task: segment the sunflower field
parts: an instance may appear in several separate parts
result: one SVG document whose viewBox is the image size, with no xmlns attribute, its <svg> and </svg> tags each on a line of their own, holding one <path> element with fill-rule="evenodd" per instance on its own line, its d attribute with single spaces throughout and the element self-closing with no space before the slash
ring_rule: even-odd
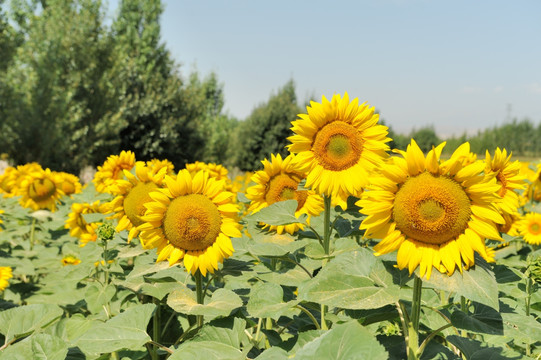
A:
<svg viewBox="0 0 541 360">
<path fill-rule="evenodd" d="M 541 163 L 515 160 L 506 149 L 489 149 L 482 155 L 473 154 L 467 141 L 449 156 L 442 156 L 445 142 L 424 153 L 413 138 L 405 150 L 389 150 L 388 128 L 380 123 L 373 107 L 343 94 L 313 102 L 292 123 L 287 155 L 269 154 L 258 171 L 233 175 L 222 164 L 195 162 L 176 170 L 169 158 L 139 161 L 131 150 L 109 156 L 85 185 L 77 176 L 44 168 L 38 162 L 7 167 L 0 176 L 0 359 L 153 359 L 261 359 L 541 359 L 541 250 Z"/>
</svg>

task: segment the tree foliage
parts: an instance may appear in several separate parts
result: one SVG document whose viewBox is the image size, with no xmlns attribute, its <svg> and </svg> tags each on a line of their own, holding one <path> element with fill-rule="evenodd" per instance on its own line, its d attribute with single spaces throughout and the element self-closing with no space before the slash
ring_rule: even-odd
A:
<svg viewBox="0 0 541 360">
<path fill-rule="evenodd" d="M 295 120 L 297 115 L 302 111 L 297 102 L 294 83 L 291 79 L 275 94 L 270 97 L 267 103 L 262 104 L 255 108 L 247 119 L 239 124 L 238 129 L 233 138 L 233 143 L 237 145 L 237 151 L 234 155 L 235 163 L 243 170 L 254 170 L 260 168 L 260 161 L 266 158 L 270 158 L 270 154 L 275 153 L 279 153 L 285 157 L 288 153 L 286 146 L 288 144 L 287 137 L 291 135 L 291 122 Z"/>
</svg>

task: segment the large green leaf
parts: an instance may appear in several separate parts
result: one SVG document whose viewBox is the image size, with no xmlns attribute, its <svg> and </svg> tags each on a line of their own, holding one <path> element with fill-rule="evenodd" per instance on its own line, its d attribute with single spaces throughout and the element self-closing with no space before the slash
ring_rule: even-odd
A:
<svg viewBox="0 0 541 360">
<path fill-rule="evenodd" d="M 146 333 L 146 329 L 151 318 L 155 308 L 155 304 L 145 304 L 131 307 L 122 313 L 103 323 L 93 325 L 81 336 L 76 340 L 74 345 L 79 347 L 83 352 L 91 354 L 109 353 L 123 349 L 133 350 L 137 350 L 147 342 L 151 340 L 150 336 Z"/>
<path fill-rule="evenodd" d="M 105 286 L 100 283 L 95 282 L 87 286 L 85 293 L 85 298 L 87 305 L 88 309 L 93 313 L 98 313 L 103 311 L 103 307 L 112 299 L 116 292 L 116 287 L 112 285 Z"/>
<path fill-rule="evenodd" d="M 388 359 L 388 355 L 384 348 L 376 339 L 371 332 L 362 326 L 355 320 L 350 322 L 336 325 L 331 329 L 312 341 L 307 343 L 294 354 L 293 359 L 300 360 L 311 360 L 315 359 L 336 360 L 340 360 L 344 359 L 353 360 L 359 359 L 384 360 Z"/>
<path fill-rule="evenodd" d="M 455 327 L 477 333 L 500 335 L 503 335 L 504 331 L 502 316 L 499 312 L 490 307 L 478 303 L 474 303 L 474 309 L 473 313 L 466 314 L 465 312 L 458 310 L 454 311 L 451 316 L 451 322 Z"/>
<path fill-rule="evenodd" d="M 502 313 L 501 315 L 503 319 L 504 327 L 504 335 L 517 342 L 520 342 L 525 344 L 537 342 L 540 340 L 540 335 L 541 323 L 535 320 L 533 317 L 514 313 Z"/>
<path fill-rule="evenodd" d="M 376 258 L 369 250 L 360 249 L 356 251 L 341 254 L 327 264 L 315 277 L 299 286 L 299 299 L 324 304 L 329 306 L 350 309 L 369 309 L 378 308 L 388 304 L 395 303 L 399 297 L 399 287 L 393 283 L 392 277 L 387 271 L 381 260 Z"/>
<path fill-rule="evenodd" d="M 172 292 L 168 297 L 167 304 L 177 312 L 192 315 L 203 315 L 211 317 L 223 316 L 227 316 L 235 309 L 242 306 L 242 301 L 238 295 L 231 290 L 221 289 L 216 290 L 212 295 L 212 297 L 203 305 L 197 303 L 194 291 L 184 287 Z"/>
<path fill-rule="evenodd" d="M 234 348 L 240 349 L 243 342 L 248 342 L 245 332 L 246 324 L 245 320 L 235 317 L 230 317 L 226 318 L 222 318 L 215 320 L 210 323 L 203 326 L 199 331 L 197 335 L 192 341 L 213 341 L 228 345 Z"/>
<path fill-rule="evenodd" d="M 468 270 L 464 270 L 462 274 L 456 270 L 453 275 L 449 276 L 438 271 L 433 271 L 430 280 L 423 279 L 423 286 L 448 291 L 469 299 L 489 306 L 497 310 L 499 309 L 498 296 L 498 286 L 494 274 L 487 263 L 480 258 L 476 257 L 476 265 Z"/>
<path fill-rule="evenodd" d="M 6 343 L 10 341 L 14 338 L 22 337 L 30 334 L 36 330 L 44 327 L 59 317 L 63 314 L 63 310 L 57 306 L 52 304 L 33 304 L 10 309 L 0 312 L 0 332 L 6 337 Z"/>
<path fill-rule="evenodd" d="M 464 355 L 467 360 L 484 360 L 488 359 L 493 360 L 499 360 L 522 359 L 521 355 L 505 347 L 494 347 L 482 342 L 475 340 L 454 335 L 446 336 L 446 340 L 457 347 Z"/>
<path fill-rule="evenodd" d="M 243 360 L 246 358 L 239 349 L 223 343 L 214 341 L 191 341 L 183 344 L 167 359 L 172 360 L 186 360 L 184 359 L 197 360 L 221 359 L 234 360 Z"/>
<path fill-rule="evenodd" d="M 306 215 L 302 214 L 299 218 L 295 217 L 295 214 L 298 204 L 297 200 L 287 200 L 274 203 L 247 217 L 245 220 L 248 221 L 262 222 L 269 225 L 285 225 L 293 223 L 305 223 Z"/>
<path fill-rule="evenodd" d="M 301 300 L 294 300 L 287 302 L 283 302 L 283 290 L 281 286 L 277 284 L 259 282 L 252 288 L 246 309 L 250 315 L 256 318 L 272 318 L 276 320 L 281 316 L 288 313 L 291 313 L 291 308 L 298 304 Z"/>
</svg>

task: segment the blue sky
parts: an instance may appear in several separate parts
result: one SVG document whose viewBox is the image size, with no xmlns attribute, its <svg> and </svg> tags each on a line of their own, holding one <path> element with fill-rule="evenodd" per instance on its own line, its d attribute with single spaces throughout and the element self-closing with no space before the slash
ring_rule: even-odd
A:
<svg viewBox="0 0 541 360">
<path fill-rule="evenodd" d="M 397 132 L 408 133 L 412 128 L 433 125 L 440 136 L 463 133 L 503 124 L 509 117 L 521 119 L 527 117 L 537 124 L 541 121 L 541 20 L 541 0 L 504 1 L 496 0 L 461 1 L 384 0 L 374 1 L 266 1 L 252 0 L 204 1 L 165 0 L 162 18 L 162 37 L 185 77 L 195 68 L 203 77 L 213 70 L 224 85 L 225 112 L 244 120 L 256 106 L 264 102 L 290 79 L 295 81 L 298 99 L 302 103 L 310 99 L 320 102 L 322 94 L 329 98 L 335 93 L 344 93 L 375 106 L 385 121 Z"/>
</svg>

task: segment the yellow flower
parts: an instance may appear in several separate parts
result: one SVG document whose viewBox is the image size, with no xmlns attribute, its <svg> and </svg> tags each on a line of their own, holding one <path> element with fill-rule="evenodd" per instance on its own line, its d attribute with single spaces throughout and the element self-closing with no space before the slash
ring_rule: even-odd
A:
<svg viewBox="0 0 541 360">
<path fill-rule="evenodd" d="M 295 156 L 291 154 L 282 160 L 281 154 L 271 154 L 271 162 L 266 159 L 262 161 L 264 169 L 255 173 L 251 178 L 255 185 L 248 188 L 246 192 L 246 197 L 251 200 L 248 211 L 254 213 L 276 202 L 293 199 L 297 200 L 298 204 L 295 216 L 298 217 L 302 214 L 308 215 L 308 223 L 311 216 L 317 216 L 322 212 L 324 207 L 322 198 L 312 190 L 297 190 L 298 185 L 306 176 L 305 174 L 297 171 L 290 165 Z M 275 231 L 279 234 L 285 232 L 292 234 L 300 229 L 304 229 L 304 225 L 299 223 L 291 223 L 293 224 L 275 226 L 273 225 L 264 224 L 264 228 L 269 228 L 270 231 Z"/>
<path fill-rule="evenodd" d="M 71 255 L 67 255 L 62 258 L 61 262 L 63 266 L 70 265 L 77 265 L 81 263 L 81 260 L 76 257 L 77 256 Z"/>
<path fill-rule="evenodd" d="M 18 191 L 19 185 L 24 178 L 29 175 L 33 172 L 39 171 L 43 171 L 42 167 L 37 163 L 29 163 L 24 165 L 20 165 L 15 168 L 13 167 L 7 167 L 4 172 L 4 174 L 0 175 L 0 193 L 4 193 L 3 197 L 12 197 L 18 195 Z"/>
<path fill-rule="evenodd" d="M 129 180 L 117 180 L 115 184 L 111 185 L 109 189 L 112 194 L 117 195 L 111 202 L 106 205 L 107 211 L 116 213 L 108 219 L 117 219 L 118 223 L 115 229 L 118 233 L 124 230 L 129 230 L 128 241 L 129 242 L 140 233 L 136 226 L 143 224 L 142 217 L 146 211 L 144 204 L 152 200 L 148 194 L 162 186 L 167 167 L 163 167 L 154 175 L 144 162 L 137 161 L 135 168 L 135 176 L 128 171 L 124 170 L 124 176 Z"/>
<path fill-rule="evenodd" d="M 187 169 L 183 169 L 175 179 L 169 176 L 165 177 L 166 188 L 149 193 L 153 201 L 145 204 L 147 210 L 142 219 L 146 222 L 138 227 L 142 232 L 139 237 L 144 248 L 158 248 L 157 262 L 168 259 L 170 265 L 174 264 L 183 259 L 185 268 L 193 274 L 198 270 L 205 276 L 207 271 L 213 273 L 221 262 L 234 252 L 230 237 L 240 237 L 239 225 L 234 219 L 238 212 L 238 206 L 232 203 L 233 194 L 225 190 L 225 181 L 210 177 L 207 172 L 201 171 L 192 176 Z"/>
<path fill-rule="evenodd" d="M 63 172 L 53 172 L 54 175 L 60 177 L 60 188 L 64 193 L 65 195 L 69 196 L 72 194 L 77 194 L 82 192 L 82 186 L 80 182 L 78 177 L 72 174 L 67 173 Z"/>
<path fill-rule="evenodd" d="M 57 203 L 60 203 L 60 197 L 64 195 L 64 194 L 60 187 L 61 183 L 59 177 L 52 173 L 50 169 L 44 169 L 46 170 L 37 169 L 24 176 L 17 190 L 17 195 L 21 195 L 19 202 L 22 206 L 33 210 L 48 209 L 55 212 Z"/>
<path fill-rule="evenodd" d="M 131 170 L 135 164 L 135 154 L 131 151 L 121 151 L 120 155 L 113 155 L 109 156 L 102 166 L 98 166 L 96 174 L 95 173 L 93 181 L 97 191 L 103 193 L 110 193 L 109 187 L 117 180 L 122 178 L 123 174 L 123 170 Z"/>
<path fill-rule="evenodd" d="M 89 242 L 94 242 L 97 238 L 96 229 L 102 222 L 88 223 L 84 220 L 83 214 L 102 213 L 107 212 L 103 205 L 98 200 L 91 204 L 85 203 L 74 203 L 70 206 L 72 211 L 68 214 L 68 218 L 65 223 L 64 227 L 71 230 L 69 232 L 71 236 L 76 237 L 80 239 L 81 246 L 85 246 Z"/>
<path fill-rule="evenodd" d="M 528 243 L 534 245 L 541 245 L 541 214 L 537 213 L 526 213 L 523 217 L 519 222 L 517 226 L 520 234 L 524 239 Z"/>
<path fill-rule="evenodd" d="M 218 180 L 228 180 L 228 170 L 223 165 L 219 164 L 211 163 L 206 163 L 197 161 L 194 163 L 186 164 L 186 169 L 193 175 L 202 170 L 208 172 L 210 177 L 216 178 Z"/>
<path fill-rule="evenodd" d="M 166 174 L 172 176 L 174 173 L 174 166 L 170 161 L 166 159 L 164 160 L 153 159 L 151 160 L 146 162 L 146 166 L 149 168 L 149 172 L 152 174 L 157 174 L 164 166 L 166 169 Z"/>
<path fill-rule="evenodd" d="M 2 291 L 7 288 L 9 284 L 8 280 L 13 277 L 11 267 L 0 267 L 0 291 Z"/>
<path fill-rule="evenodd" d="M 332 196 L 335 204 L 340 205 L 344 210 L 347 206 L 347 197 L 351 195 L 359 197 L 363 189 L 368 183 L 368 175 L 371 169 L 382 164 L 389 148 L 386 143 L 391 140 L 387 136 L 387 127 L 378 124 L 379 115 L 374 113 L 374 108 L 365 104 L 359 105 L 356 97 L 351 103 L 346 92 L 343 98 L 339 95 L 334 95 L 330 102 L 323 96 L 322 103 L 311 102 L 307 109 L 307 114 L 299 114 L 299 119 L 292 122 L 292 130 L 295 134 L 287 139 L 293 144 L 287 145 L 290 152 L 297 155 L 292 164 L 301 171 L 307 173 L 306 186 L 321 194 Z"/>
<path fill-rule="evenodd" d="M 501 187 L 494 178 L 483 174 L 485 165 L 482 161 L 465 165 L 460 158 L 465 147 L 469 151 L 469 144 L 462 146 L 446 161 L 440 163 L 440 156 L 445 143 L 431 150 L 425 157 L 413 138 L 406 151 L 397 151 L 403 157 L 392 157 L 393 161 L 381 168 L 381 175 L 372 179 L 372 184 L 357 203 L 361 208 L 360 212 L 367 215 L 359 227 L 366 230 L 365 236 L 382 239 L 374 248 L 376 255 L 386 254 L 398 249 L 397 264 L 400 269 L 408 268 L 410 275 L 419 265 L 421 278 L 425 274 L 429 279 L 433 266 L 442 273 L 453 274 L 456 268 L 461 271 L 474 265 L 474 252 L 478 253 L 489 262 L 493 260 L 485 244 L 485 238 L 502 240 L 495 224 L 503 224 L 504 220 L 494 205 L 502 200 L 497 194 Z"/>
<path fill-rule="evenodd" d="M 502 216 L 503 213 L 511 215 L 516 213 L 519 206 L 519 198 L 515 190 L 519 190 L 524 189 L 525 185 L 524 181 L 524 177 L 520 175 L 520 163 L 517 161 L 510 163 L 511 155 L 510 153 L 508 157 L 505 149 L 501 150 L 497 147 L 493 159 L 487 149 L 486 154 L 486 164 L 485 173 L 491 175 L 495 175 L 497 182 L 500 186 L 500 189 L 497 194 L 504 200 L 496 205 L 501 210 Z"/>
</svg>

